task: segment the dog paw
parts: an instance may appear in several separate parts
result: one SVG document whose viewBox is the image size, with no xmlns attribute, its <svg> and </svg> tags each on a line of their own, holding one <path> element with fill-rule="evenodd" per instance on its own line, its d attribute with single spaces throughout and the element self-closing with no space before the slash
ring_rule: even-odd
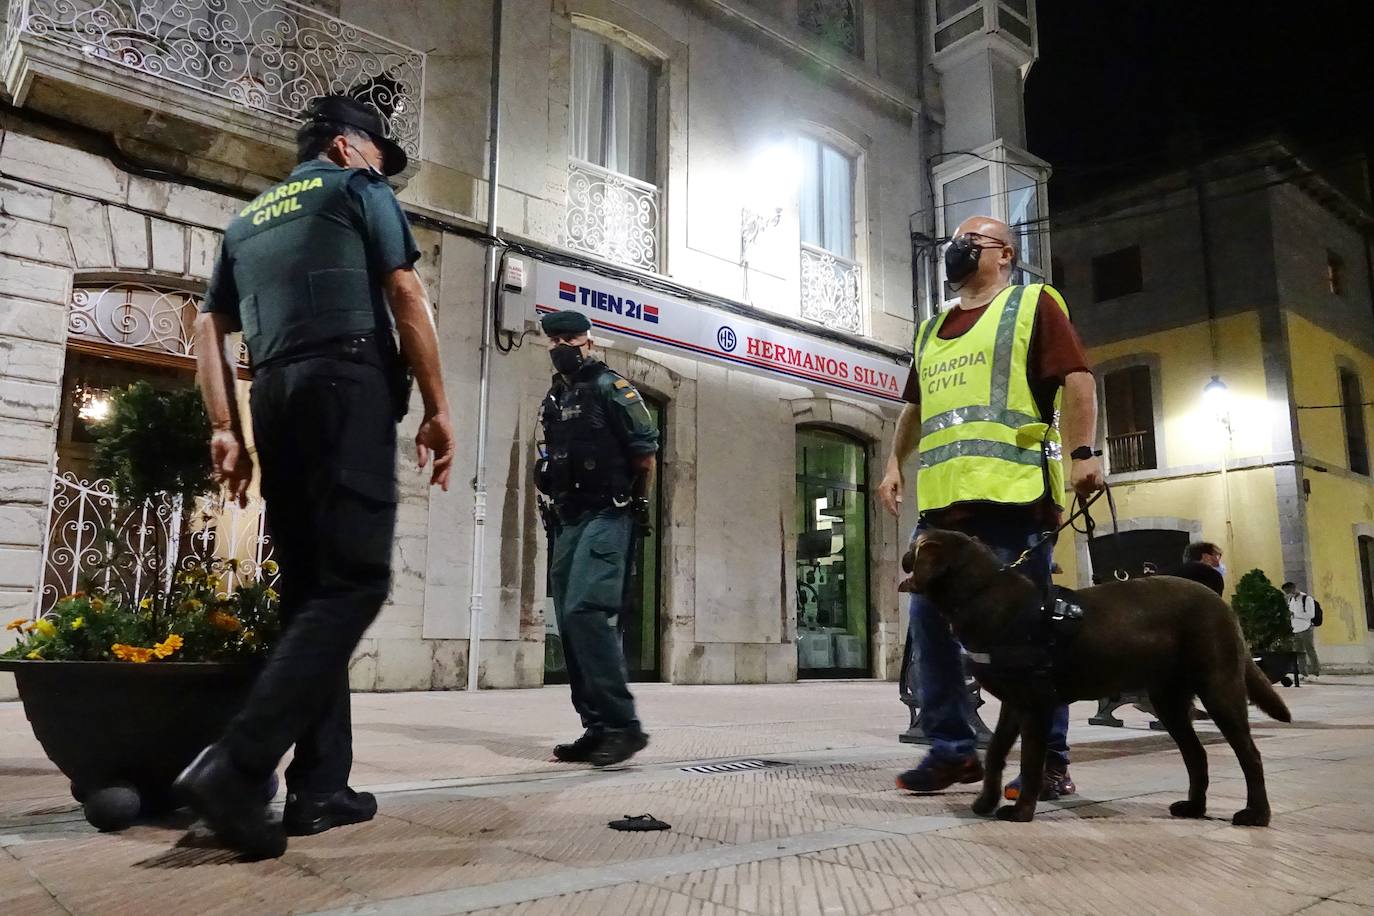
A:
<svg viewBox="0 0 1374 916">
<path fill-rule="evenodd" d="M 992 814 L 996 810 L 999 800 L 996 793 L 983 793 L 978 796 L 972 804 L 971 809 L 974 813 L 982 816 L 986 816 Z"/>
<path fill-rule="evenodd" d="M 1169 808 L 1170 814 L 1175 817 L 1184 818 L 1200 818 L 1204 816 L 1206 807 L 1205 802 L 1194 802 L 1190 800 L 1183 800 L 1171 804 Z"/>
<path fill-rule="evenodd" d="M 999 820 L 1011 822 L 1026 823 L 1032 821 L 1034 814 L 1034 809 L 1024 809 L 1016 805 L 1011 805 L 1002 807 L 997 810 L 996 815 Z"/>
<path fill-rule="evenodd" d="M 1232 820 L 1234 826 L 1265 827 L 1270 824 L 1270 811 L 1266 810 L 1259 810 L 1247 808 L 1235 813 Z"/>
</svg>

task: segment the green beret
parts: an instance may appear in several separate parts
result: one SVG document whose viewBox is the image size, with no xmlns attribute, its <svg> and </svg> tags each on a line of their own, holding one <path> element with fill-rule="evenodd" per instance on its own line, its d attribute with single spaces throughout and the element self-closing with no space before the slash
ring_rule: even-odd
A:
<svg viewBox="0 0 1374 916">
<path fill-rule="evenodd" d="M 570 310 L 563 310 L 544 315 L 541 320 L 541 327 L 545 333 L 550 335 L 557 334 L 561 335 L 572 334 L 590 331 L 592 325 L 589 319 L 582 313 Z"/>
</svg>

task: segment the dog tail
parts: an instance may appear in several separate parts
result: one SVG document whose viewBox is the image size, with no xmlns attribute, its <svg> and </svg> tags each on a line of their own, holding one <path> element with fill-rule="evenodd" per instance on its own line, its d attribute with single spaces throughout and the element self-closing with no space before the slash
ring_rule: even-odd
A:
<svg viewBox="0 0 1374 916">
<path fill-rule="evenodd" d="M 1275 720 L 1286 723 L 1292 721 L 1291 713 L 1282 699 L 1256 663 L 1247 657 L 1245 678 L 1248 697 L 1260 710 Z"/>
</svg>

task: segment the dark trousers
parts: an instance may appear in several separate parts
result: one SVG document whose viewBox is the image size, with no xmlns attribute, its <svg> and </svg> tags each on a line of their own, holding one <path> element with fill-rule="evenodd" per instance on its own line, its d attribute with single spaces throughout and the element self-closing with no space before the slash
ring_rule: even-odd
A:
<svg viewBox="0 0 1374 916">
<path fill-rule="evenodd" d="M 639 728 L 633 697 L 630 692 L 619 630 L 613 622 L 622 605 L 633 522 L 628 510 L 612 508 L 586 514 L 558 532 L 550 556 L 550 581 L 555 614 L 565 656 L 574 707 L 587 729 Z"/>
<path fill-rule="evenodd" d="M 972 711 L 969 693 L 964 684 L 963 663 L 960 646 L 952 634 L 947 618 L 936 604 L 922 595 L 912 594 L 909 636 L 916 648 L 918 688 L 922 724 L 931 743 L 931 753 L 940 757 L 968 757 L 976 753 L 976 737 L 969 723 Z M 950 527 L 979 539 L 1003 562 L 1013 562 L 1041 536 L 1041 527 L 1028 517 L 1023 523 L 1009 523 L 1001 519 L 986 521 L 974 516 Z M 1048 747 L 1048 757 L 1051 763 L 1068 766 L 1068 707 L 1062 704 L 1054 713 Z M 1053 545 L 1053 540 L 1043 545 L 1031 555 L 1019 571 L 1043 589 L 1050 583 Z M 918 525 L 917 533 L 930 527 L 923 521 Z"/>
<path fill-rule="evenodd" d="M 246 704 L 227 729 L 221 744 L 249 778 L 266 778 L 294 743 L 296 750 L 287 773 L 288 792 L 327 795 L 345 787 L 353 761 L 348 670 L 350 656 L 387 597 L 396 509 L 396 429 L 385 378 L 378 363 L 318 357 L 257 370 L 251 393 L 253 426 L 269 533 L 281 574 L 280 592 L 284 630 Z"/>
</svg>

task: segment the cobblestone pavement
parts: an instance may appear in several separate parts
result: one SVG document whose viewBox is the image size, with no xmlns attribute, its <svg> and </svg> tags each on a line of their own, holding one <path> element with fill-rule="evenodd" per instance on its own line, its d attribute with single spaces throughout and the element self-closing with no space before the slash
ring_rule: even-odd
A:
<svg viewBox="0 0 1374 916">
<path fill-rule="evenodd" d="M 1213 769 L 1209 819 L 1174 821 L 1165 810 L 1187 787 L 1182 763 L 1168 738 L 1146 728 L 1147 716 L 1128 710 L 1122 730 L 1087 726 L 1091 703 L 1074 707 L 1072 732 L 1079 797 L 1043 806 L 1033 825 L 980 820 L 967 812 L 975 786 L 921 798 L 894 790 L 892 778 L 921 752 L 894 739 L 907 722 L 893 683 L 859 682 L 707 687 L 641 685 L 637 694 L 654 743 L 631 766 L 603 772 L 549 761 L 550 744 L 577 733 L 564 688 L 504 692 L 356 695 L 354 701 L 357 755 L 353 784 L 378 792 L 381 810 L 375 821 L 300 840 L 278 861 L 243 865 L 210 845 L 184 819 L 101 835 L 86 825 L 61 776 L 44 757 L 16 703 L 0 703 L 0 914 L 219 913 L 480 914 L 975 914 L 1222 913 L 1374 916 L 1374 715 L 1374 678 L 1332 676 L 1282 693 L 1296 715 L 1292 727 L 1254 718 L 1275 812 L 1270 829 L 1233 828 L 1228 817 L 1243 804 L 1244 787 L 1235 758 L 1208 723 L 1199 723 Z M 672 824 L 668 832 L 619 833 L 605 827 L 610 819 L 646 811 Z M 691 764 L 761 759 L 781 765 L 710 773 L 685 771 Z"/>
</svg>

